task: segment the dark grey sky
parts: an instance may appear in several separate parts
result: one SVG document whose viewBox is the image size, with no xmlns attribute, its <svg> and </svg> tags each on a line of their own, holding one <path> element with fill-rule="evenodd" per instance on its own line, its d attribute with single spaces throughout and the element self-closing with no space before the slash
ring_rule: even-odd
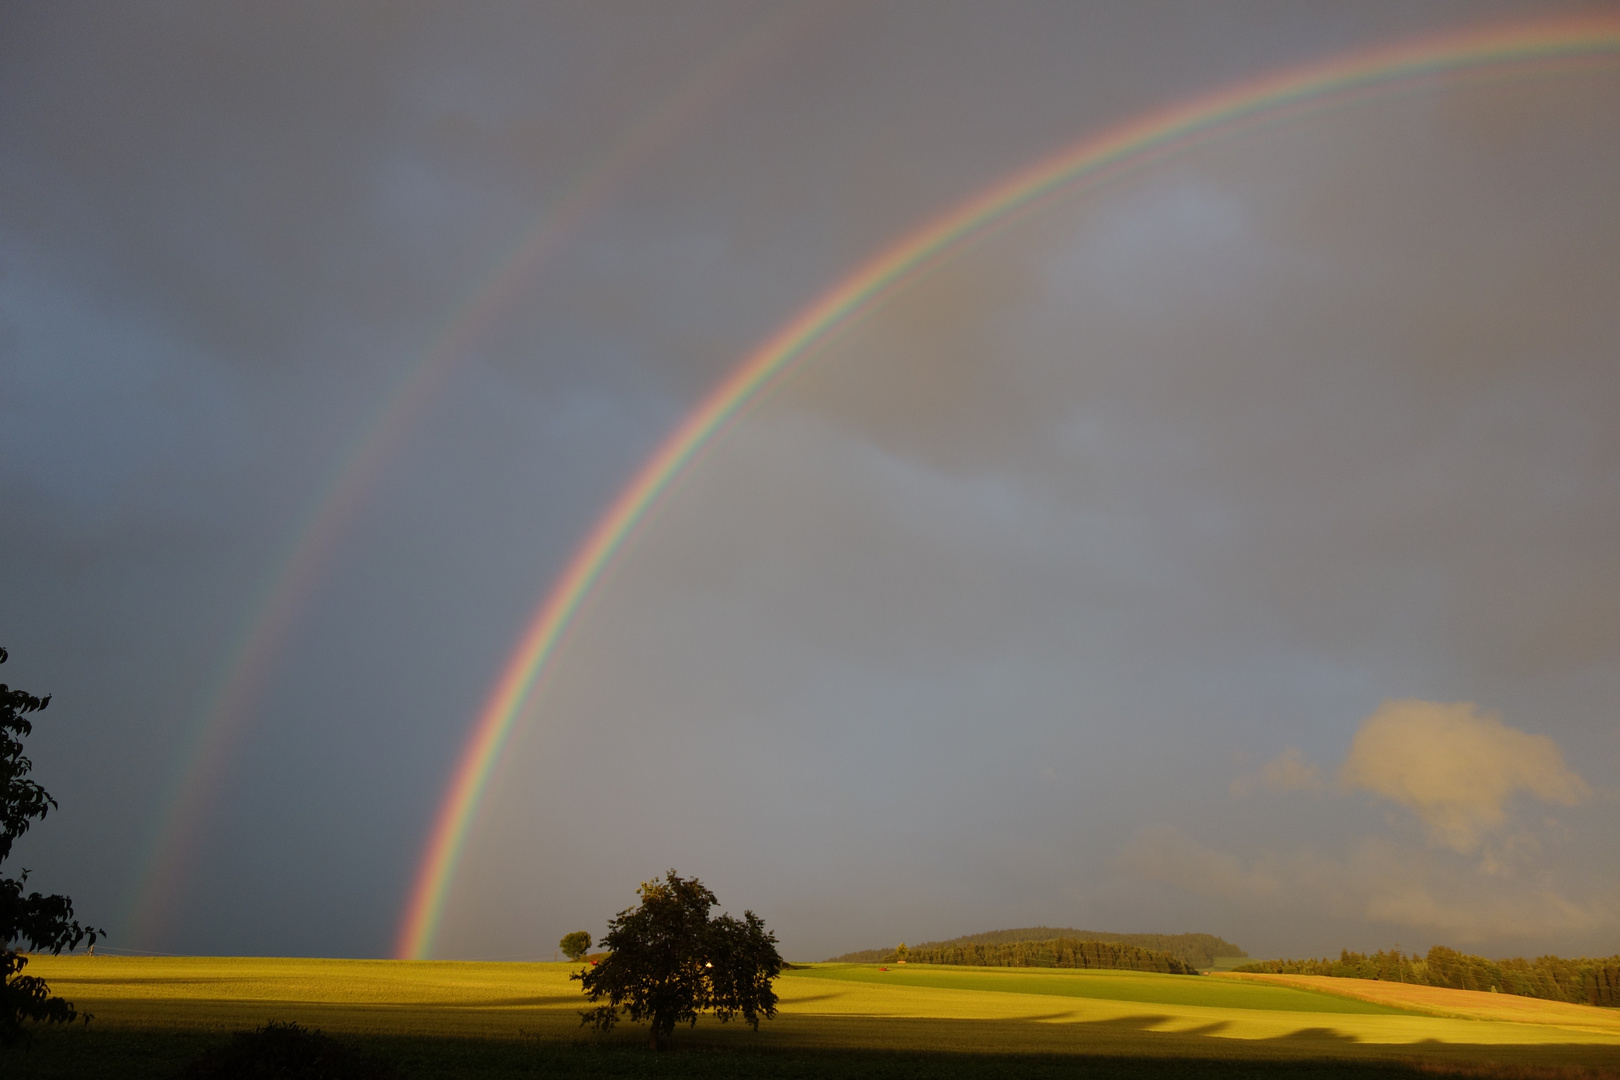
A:
<svg viewBox="0 0 1620 1080">
<path fill-rule="evenodd" d="M 1620 66 L 1450 85 L 1312 115 L 1185 154 L 1052 204 L 913 282 L 748 413 L 659 510 L 607 577 L 518 730 L 471 837 L 437 945 L 444 956 L 548 956 L 563 931 L 600 928 L 640 881 L 672 865 L 765 916 L 793 957 L 1028 923 L 1221 934 L 1262 955 L 1441 942 L 1493 952 L 1620 949 L 1620 586 L 1612 569 L 1620 540 Z M 428 827 L 475 714 L 548 583 L 637 465 L 725 372 L 823 289 L 910 229 L 1041 156 L 1134 115 L 1286 67 L 1429 32 L 1615 5 L 1135 2 L 1114 4 L 10 5 L 0 13 L 0 632 L 7 683 L 57 695 L 29 747 L 60 808 L 19 847 L 17 859 L 130 950 L 386 955 Z M 267 590 L 368 421 L 537 218 L 601 176 L 583 219 L 477 328 L 350 513 L 242 722 L 167 907 L 139 916 L 144 881 L 195 732 Z"/>
</svg>

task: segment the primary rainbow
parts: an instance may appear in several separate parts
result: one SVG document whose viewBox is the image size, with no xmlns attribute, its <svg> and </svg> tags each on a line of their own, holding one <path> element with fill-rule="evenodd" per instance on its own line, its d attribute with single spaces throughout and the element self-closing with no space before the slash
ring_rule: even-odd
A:
<svg viewBox="0 0 1620 1080">
<path fill-rule="evenodd" d="M 1613 64 L 1620 56 L 1620 15 L 1546 20 L 1482 29 L 1379 47 L 1266 77 L 1127 122 L 1019 171 L 892 245 L 834 286 L 750 354 L 679 425 L 623 489 L 574 554 L 527 627 L 479 715 L 436 816 L 406 906 L 395 952 L 402 958 L 428 958 L 461 850 L 495 765 L 540 676 L 595 582 L 670 484 L 739 411 L 782 377 L 791 365 L 917 271 L 1049 197 L 1139 167 L 1172 152 L 1340 103 L 1403 90 L 1452 76 L 1474 74 L 1493 77 Z"/>
</svg>

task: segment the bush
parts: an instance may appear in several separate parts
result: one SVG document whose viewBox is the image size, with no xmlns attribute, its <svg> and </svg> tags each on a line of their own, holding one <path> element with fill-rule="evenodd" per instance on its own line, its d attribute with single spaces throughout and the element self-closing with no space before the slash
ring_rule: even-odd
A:
<svg viewBox="0 0 1620 1080">
<path fill-rule="evenodd" d="M 195 1060 L 182 1075 L 188 1080 L 399 1080 L 400 1074 L 390 1067 L 361 1055 L 317 1030 L 306 1028 L 295 1022 L 271 1022 L 250 1032 L 237 1032 L 227 1045 L 210 1052 Z"/>
</svg>

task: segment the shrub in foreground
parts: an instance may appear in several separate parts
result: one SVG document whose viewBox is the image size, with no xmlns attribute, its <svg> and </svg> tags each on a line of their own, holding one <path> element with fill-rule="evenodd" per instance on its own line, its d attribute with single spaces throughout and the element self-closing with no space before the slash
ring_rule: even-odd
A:
<svg viewBox="0 0 1620 1080">
<path fill-rule="evenodd" d="M 308 1029 L 297 1023 L 273 1021 L 250 1032 L 236 1032 L 227 1045 L 206 1054 L 194 1061 L 182 1075 L 187 1080 L 399 1080 L 400 1074 L 389 1067 L 364 1056 L 315 1029 Z"/>
</svg>

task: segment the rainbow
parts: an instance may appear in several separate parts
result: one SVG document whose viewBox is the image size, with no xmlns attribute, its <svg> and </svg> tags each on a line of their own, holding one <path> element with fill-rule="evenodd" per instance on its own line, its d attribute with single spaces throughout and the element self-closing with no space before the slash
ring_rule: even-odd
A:
<svg viewBox="0 0 1620 1080">
<path fill-rule="evenodd" d="M 337 465 L 319 488 L 284 555 L 261 588 L 198 717 L 184 739 L 184 750 L 164 789 L 159 819 L 151 829 L 141 867 L 122 920 L 126 939 L 151 944 L 161 936 L 161 924 L 184 880 L 188 856 L 196 847 L 207 820 L 277 659 L 365 500 L 414 425 L 485 330 L 520 294 L 540 266 L 582 229 L 630 177 L 737 96 L 740 88 L 764 74 L 796 44 L 824 30 L 831 16 L 823 9 L 787 9 L 740 32 L 579 170 L 559 198 L 536 214 L 493 266 L 462 298 L 438 328 L 428 345 L 372 409 L 336 458 Z"/>
<path fill-rule="evenodd" d="M 1343 104 L 1412 89 L 1459 76 L 1499 77 L 1611 65 L 1620 59 L 1620 16 L 1547 19 L 1386 45 L 1278 73 L 1129 121 L 1022 169 L 901 239 L 839 282 L 746 357 L 672 432 L 623 489 L 577 549 L 528 624 L 478 716 L 440 805 L 407 900 L 396 947 L 398 957 L 423 959 L 430 956 L 458 858 L 496 763 L 552 656 L 595 583 L 674 480 L 744 407 L 778 383 L 794 364 L 916 274 L 984 234 L 1076 187 L 1102 181 L 1199 145 Z"/>
</svg>

